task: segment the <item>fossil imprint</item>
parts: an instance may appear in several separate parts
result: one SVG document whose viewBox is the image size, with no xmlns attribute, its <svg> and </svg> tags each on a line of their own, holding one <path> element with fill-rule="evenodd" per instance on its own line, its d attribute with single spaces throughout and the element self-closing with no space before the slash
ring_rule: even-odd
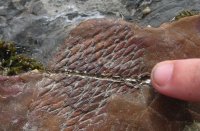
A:
<svg viewBox="0 0 200 131">
<path fill-rule="evenodd" d="M 157 28 L 150 28 L 152 27 L 143 28 L 131 23 L 120 20 L 102 19 L 93 19 L 82 23 L 72 30 L 65 42 L 49 62 L 48 69 L 51 71 L 47 73 L 42 73 L 34 71 L 15 76 L 0 76 L 0 130 L 64 130 L 68 131 L 75 130 L 104 130 L 125 131 L 144 130 L 151 131 L 160 130 L 173 131 L 182 130 L 194 123 L 200 121 L 200 105 L 197 103 L 188 103 L 163 96 L 154 91 L 149 81 L 149 74 L 153 66 L 160 61 L 173 59 L 200 58 L 199 48 L 200 50 L 200 15 L 187 17 L 171 23 L 166 23 Z"/>
</svg>

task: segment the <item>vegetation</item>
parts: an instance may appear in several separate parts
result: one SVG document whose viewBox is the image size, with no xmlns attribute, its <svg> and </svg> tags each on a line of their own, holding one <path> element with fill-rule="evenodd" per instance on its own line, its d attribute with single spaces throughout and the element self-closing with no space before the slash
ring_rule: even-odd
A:
<svg viewBox="0 0 200 131">
<path fill-rule="evenodd" d="M 180 12 L 180 14 L 179 12 L 177 16 L 175 16 L 173 20 L 175 20 L 175 21 L 185 17 L 197 15 L 199 14 L 199 12 L 190 10 L 184 10 Z"/>
<path fill-rule="evenodd" d="M 14 43 L 10 42 L 5 42 L 7 41 L 0 40 L 0 75 L 15 75 L 29 71 L 36 69 L 39 70 L 44 70 L 44 69 L 43 65 L 32 58 L 30 58 L 22 54 L 18 54 L 16 53 L 16 49 L 14 45 Z"/>
</svg>

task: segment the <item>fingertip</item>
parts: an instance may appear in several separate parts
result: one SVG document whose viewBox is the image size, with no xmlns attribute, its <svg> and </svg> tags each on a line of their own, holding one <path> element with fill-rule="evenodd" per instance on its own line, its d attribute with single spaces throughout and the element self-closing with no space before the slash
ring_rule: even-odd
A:
<svg viewBox="0 0 200 131">
<path fill-rule="evenodd" d="M 173 68 L 174 66 L 172 62 L 164 62 L 157 64 L 153 69 L 151 74 L 151 78 L 153 82 L 154 85 L 156 85 L 156 87 L 161 88 L 163 88 L 167 86 L 171 79 L 173 75 Z"/>
<path fill-rule="evenodd" d="M 170 84 L 172 80 L 174 68 L 174 64 L 173 61 L 163 61 L 165 62 L 161 62 L 157 64 L 156 64 L 151 73 L 151 78 L 152 84 L 155 89 L 162 94 L 172 97 L 173 97 L 174 94 L 171 94 L 175 91 L 173 91 L 173 87 Z"/>
<path fill-rule="evenodd" d="M 187 60 L 181 60 L 167 61 L 159 63 L 153 68 L 151 75 L 152 84 L 155 89 L 162 94 L 172 97 L 188 101 L 200 101 L 200 59 L 189 59 Z"/>
</svg>

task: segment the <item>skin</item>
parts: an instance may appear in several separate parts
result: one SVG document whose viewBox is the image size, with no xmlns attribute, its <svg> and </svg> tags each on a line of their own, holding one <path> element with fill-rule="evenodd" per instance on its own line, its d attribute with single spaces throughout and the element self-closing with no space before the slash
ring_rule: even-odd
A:
<svg viewBox="0 0 200 131">
<path fill-rule="evenodd" d="M 153 83 L 154 88 L 162 94 L 172 97 L 188 101 L 196 102 L 200 102 L 200 59 L 187 59 L 185 60 L 177 60 L 167 61 L 161 62 L 154 66 L 154 67 L 151 74 L 152 85 Z"/>
</svg>

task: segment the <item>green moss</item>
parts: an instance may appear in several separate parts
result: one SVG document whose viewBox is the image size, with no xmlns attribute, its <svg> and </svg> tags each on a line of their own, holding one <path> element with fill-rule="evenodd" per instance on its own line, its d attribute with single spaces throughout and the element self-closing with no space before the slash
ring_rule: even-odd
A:
<svg viewBox="0 0 200 131">
<path fill-rule="evenodd" d="M 16 75 L 25 72 L 30 71 L 35 69 L 40 70 L 44 70 L 44 68 L 42 64 L 33 59 L 21 54 L 17 54 L 16 51 L 16 49 L 13 43 L 11 42 L 7 42 L 0 40 L 0 74 L 3 75 Z"/>
<path fill-rule="evenodd" d="M 3 68 L 4 67 L 8 67 L 9 68 L 7 72 L 7 75 L 13 75 L 25 72 L 36 69 L 41 70 L 43 70 L 43 68 L 42 64 L 39 63 L 35 60 L 31 58 L 29 58 L 23 55 L 13 55 L 15 56 L 11 56 L 9 59 L 2 63 Z"/>
<path fill-rule="evenodd" d="M 11 42 L 7 42 L 0 40 L 0 61 L 3 61 L 8 59 L 12 56 L 16 55 L 16 49 L 13 43 Z"/>
<path fill-rule="evenodd" d="M 180 13 L 177 13 L 179 14 L 175 16 L 173 20 L 175 20 L 175 21 L 180 19 L 186 17 L 197 15 L 199 14 L 199 12 L 190 10 L 185 10 L 181 11 Z"/>
</svg>

